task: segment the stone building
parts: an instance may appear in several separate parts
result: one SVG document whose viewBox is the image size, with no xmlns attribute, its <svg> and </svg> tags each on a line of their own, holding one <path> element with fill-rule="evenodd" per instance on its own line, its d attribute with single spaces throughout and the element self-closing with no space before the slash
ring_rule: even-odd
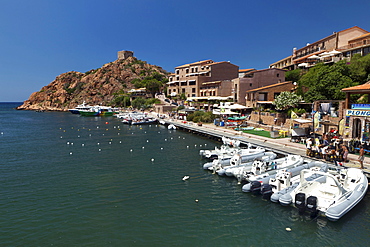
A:
<svg viewBox="0 0 370 247">
<path fill-rule="evenodd" d="M 133 57 L 134 52 L 130 51 L 126 51 L 124 50 L 122 51 L 118 51 L 117 54 L 119 60 L 123 59 L 127 59 L 129 57 Z"/>
<path fill-rule="evenodd" d="M 369 41 L 369 32 L 359 27 L 355 26 L 335 33 L 312 43 L 307 43 L 307 45 L 299 49 L 295 48 L 293 49 L 293 53 L 289 56 L 274 63 L 270 64 L 270 68 L 292 69 L 303 68 L 307 68 L 313 66 L 318 62 L 330 63 L 337 62 L 343 59 L 350 59 L 355 54 L 360 52 L 363 56 L 365 52 L 369 53 L 370 42 Z M 368 49 L 362 49 L 366 47 Z"/>
<path fill-rule="evenodd" d="M 278 83 L 285 82 L 285 70 L 274 68 L 268 68 L 270 69 L 259 70 L 255 70 L 245 74 L 242 78 L 236 78 L 232 80 L 232 84 L 231 91 L 234 102 L 238 102 L 240 104 L 245 105 L 246 101 L 245 99 L 246 95 L 246 91 Z"/>
<path fill-rule="evenodd" d="M 201 95 L 206 96 L 206 95 L 210 96 L 218 94 L 213 89 L 209 90 L 212 86 L 208 85 L 203 85 L 203 83 L 222 81 L 230 80 L 238 77 L 239 67 L 229 62 L 215 62 L 211 60 L 206 60 L 197 62 L 183 65 L 175 68 L 175 73 L 171 74 L 169 77 L 167 92 L 168 95 L 173 96 L 184 94 L 187 97 L 200 97 Z"/>
</svg>

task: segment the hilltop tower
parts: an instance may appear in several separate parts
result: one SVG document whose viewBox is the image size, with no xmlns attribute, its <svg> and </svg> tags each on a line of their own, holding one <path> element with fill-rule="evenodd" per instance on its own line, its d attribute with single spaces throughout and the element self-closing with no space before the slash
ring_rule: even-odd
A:
<svg viewBox="0 0 370 247">
<path fill-rule="evenodd" d="M 134 54 L 132 51 L 128 51 L 122 50 L 124 51 L 118 51 L 117 55 L 118 57 L 118 59 L 127 59 L 129 57 L 133 57 L 133 53 Z"/>
</svg>

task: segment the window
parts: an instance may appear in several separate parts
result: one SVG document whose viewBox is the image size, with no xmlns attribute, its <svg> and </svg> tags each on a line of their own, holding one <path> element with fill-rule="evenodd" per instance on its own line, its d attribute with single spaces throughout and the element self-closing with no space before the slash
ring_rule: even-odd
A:
<svg viewBox="0 0 370 247">
<path fill-rule="evenodd" d="M 196 92 L 196 88 L 192 88 L 192 93 L 195 93 Z"/>
<path fill-rule="evenodd" d="M 277 77 L 279 77 L 279 73 L 277 73 Z"/>
<path fill-rule="evenodd" d="M 182 91 L 183 94 L 185 94 L 185 88 L 183 88 Z"/>
</svg>

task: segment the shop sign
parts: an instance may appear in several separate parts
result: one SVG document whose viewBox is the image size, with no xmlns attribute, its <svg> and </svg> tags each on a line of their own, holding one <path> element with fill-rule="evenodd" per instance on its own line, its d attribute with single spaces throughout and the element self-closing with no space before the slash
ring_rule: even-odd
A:
<svg viewBox="0 0 370 247">
<path fill-rule="evenodd" d="M 346 110 L 346 115 L 349 116 L 353 116 L 366 117 L 370 117 L 370 111 L 362 110 Z"/>
<path fill-rule="evenodd" d="M 351 104 L 351 109 L 366 110 L 370 110 L 370 104 Z"/>
</svg>

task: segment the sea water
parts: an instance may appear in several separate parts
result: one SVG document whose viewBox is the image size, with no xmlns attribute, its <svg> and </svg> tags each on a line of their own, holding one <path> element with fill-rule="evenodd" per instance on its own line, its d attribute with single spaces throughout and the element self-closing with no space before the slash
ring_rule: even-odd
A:
<svg viewBox="0 0 370 247">
<path fill-rule="evenodd" d="M 284 207 L 250 194 L 241 192 L 241 187 L 235 179 L 216 175 L 202 169 L 204 161 L 199 155 L 200 149 L 212 149 L 221 143 L 180 130 L 169 130 L 161 125 L 128 126 L 113 117 L 84 117 L 65 112 L 15 111 L 16 103 L 0 103 L 0 231 L 0 242 L 2 246 L 364 246 L 369 242 L 370 214 L 370 201 L 368 195 L 350 212 L 337 222 L 331 222 L 321 217 L 313 219 L 301 214 L 293 207 Z M 181 179 L 186 175 L 191 177 L 185 181 Z"/>
</svg>

